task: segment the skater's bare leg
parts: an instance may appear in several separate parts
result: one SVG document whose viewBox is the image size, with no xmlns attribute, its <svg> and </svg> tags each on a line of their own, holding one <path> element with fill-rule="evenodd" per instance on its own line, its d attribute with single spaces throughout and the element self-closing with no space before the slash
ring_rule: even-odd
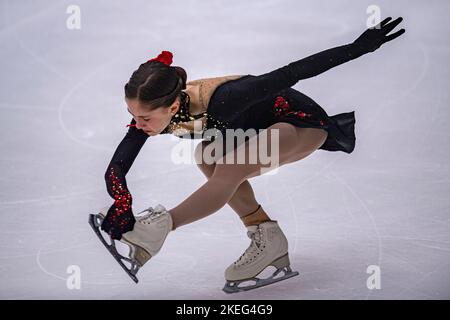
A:
<svg viewBox="0 0 450 320">
<path fill-rule="evenodd" d="M 177 206 L 169 210 L 173 220 L 173 228 L 188 224 L 205 217 L 217 211 L 230 201 L 241 184 L 249 178 L 257 176 L 261 174 L 261 170 L 268 170 L 269 165 L 260 163 L 259 157 L 257 163 L 247 163 L 245 164 L 237 163 L 236 154 L 234 163 L 217 163 L 213 173 L 207 182 L 205 183 L 185 200 Z M 287 123 L 276 123 L 267 129 L 268 152 L 271 154 L 271 130 L 278 130 L 279 138 L 279 166 L 299 160 L 307 156 L 319 148 L 325 141 L 327 137 L 327 133 L 324 129 L 308 128 L 299 128 Z M 244 143 L 237 147 L 237 150 L 244 148 L 246 155 L 246 159 L 248 159 L 249 148 L 248 145 L 255 142 L 262 133 L 254 136 Z"/>
<path fill-rule="evenodd" d="M 240 184 L 236 191 L 231 198 L 228 204 L 241 218 L 250 214 L 257 210 L 259 206 L 259 204 L 255 198 L 254 192 L 248 180 L 246 180 Z M 196 150 L 196 155 L 198 158 L 196 162 L 199 168 L 208 180 L 212 175 L 216 167 L 216 163 L 209 164 L 204 161 L 200 158 L 205 146 L 210 142 L 206 141 L 202 141 L 198 146 Z"/>
<path fill-rule="evenodd" d="M 248 180 L 241 183 L 236 191 L 233 195 L 228 204 L 239 216 L 244 225 L 244 226 L 255 225 L 271 220 L 267 213 L 257 201 L 255 198 L 254 192 Z M 209 141 L 202 141 L 195 150 L 196 162 L 203 174 L 209 179 L 212 175 L 216 167 L 216 163 L 209 164 L 202 159 L 202 151 L 206 145 L 210 143 Z"/>
</svg>

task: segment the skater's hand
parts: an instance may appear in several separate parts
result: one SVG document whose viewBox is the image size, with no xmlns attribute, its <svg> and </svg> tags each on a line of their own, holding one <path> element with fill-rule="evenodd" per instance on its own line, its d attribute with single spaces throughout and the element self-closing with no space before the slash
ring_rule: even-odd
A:
<svg viewBox="0 0 450 320">
<path fill-rule="evenodd" d="M 116 201 L 109 209 L 107 214 L 102 223 L 101 229 L 108 233 L 113 239 L 120 240 L 123 233 L 125 233 L 132 230 L 134 226 L 135 220 L 131 207 L 132 206 L 124 206 Z"/>
<path fill-rule="evenodd" d="M 107 232 L 114 239 L 120 240 L 122 234 L 132 230 L 134 226 L 135 219 L 132 210 L 132 196 L 127 188 L 124 171 L 120 166 L 114 165 L 109 167 L 105 175 L 108 191 L 114 199 L 114 204 L 110 207 L 106 216 L 101 226 L 101 229 Z"/>
<path fill-rule="evenodd" d="M 406 29 L 402 29 L 394 33 L 387 35 L 390 32 L 404 19 L 400 17 L 390 22 L 389 21 L 393 18 L 389 17 L 382 21 L 377 26 L 368 29 L 357 38 L 353 43 L 353 44 L 358 46 L 361 50 L 367 53 L 372 52 L 379 48 L 383 44 L 392 40 L 398 37 L 404 33 Z"/>
</svg>

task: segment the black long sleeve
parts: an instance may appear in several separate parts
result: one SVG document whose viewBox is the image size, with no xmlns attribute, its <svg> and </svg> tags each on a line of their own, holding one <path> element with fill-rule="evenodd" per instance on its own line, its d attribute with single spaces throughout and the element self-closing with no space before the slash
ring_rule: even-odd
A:
<svg viewBox="0 0 450 320">
<path fill-rule="evenodd" d="M 114 200 L 117 193 L 117 191 L 112 188 L 116 185 L 113 182 L 113 178 L 111 175 L 111 171 L 115 171 L 115 177 L 121 184 L 123 188 L 127 189 L 127 185 L 125 177 L 143 146 L 149 136 L 142 130 L 135 128 L 136 121 L 132 119 L 129 129 L 125 136 L 119 144 L 108 166 L 104 176 L 108 193 Z"/>
<path fill-rule="evenodd" d="M 344 45 L 328 49 L 291 63 L 277 70 L 285 76 L 285 84 L 284 88 L 290 87 L 296 84 L 298 81 L 316 76 L 332 68 L 359 57 L 366 53 L 364 49 L 354 43 Z"/>
<path fill-rule="evenodd" d="M 361 56 L 367 52 L 359 45 L 353 43 L 331 48 L 290 63 L 282 67 L 265 74 L 252 78 L 254 85 L 250 91 L 254 94 L 249 100 L 253 102 L 263 100 L 280 91 L 294 86 L 298 81 L 310 78 L 318 75 L 330 69 Z"/>
<path fill-rule="evenodd" d="M 272 72 L 285 73 L 285 83 L 280 84 L 283 86 L 286 85 L 285 88 L 290 87 L 300 80 L 309 78 L 320 74 L 334 67 L 346 62 L 357 58 L 365 54 L 376 51 L 382 45 L 402 35 L 406 31 L 403 29 L 389 35 L 388 34 L 404 19 L 400 17 L 390 22 L 391 17 L 388 17 L 375 27 L 369 28 L 362 33 L 356 40 L 351 43 L 326 50 L 297 61 L 293 62 L 286 66 Z M 279 80 L 283 80 L 282 75 Z"/>
<path fill-rule="evenodd" d="M 242 80 L 236 82 L 232 82 L 227 86 L 228 90 L 228 100 L 233 102 L 225 107 L 216 111 L 216 117 L 222 121 L 227 121 L 239 116 L 253 105 L 269 99 L 283 90 L 291 87 L 301 80 L 313 77 L 339 65 L 359 57 L 368 51 L 359 44 L 352 43 L 325 50 L 296 61 L 267 73 L 258 76 L 248 75 Z"/>
<path fill-rule="evenodd" d="M 376 27 L 365 30 L 356 40 L 351 43 L 328 49 L 299 60 L 290 63 L 282 67 L 267 73 L 257 76 L 248 75 L 249 77 L 245 79 L 245 86 L 239 81 L 230 84 L 230 93 L 234 102 L 240 106 L 241 110 L 245 110 L 251 103 L 257 103 L 271 97 L 281 91 L 291 87 L 301 80 L 316 76 L 332 68 L 349 61 L 376 50 L 382 45 L 398 37 L 406 31 L 403 29 L 388 35 L 403 19 L 400 17 L 393 21 L 389 22 L 392 17 L 388 17 L 381 22 Z"/>
<path fill-rule="evenodd" d="M 125 136 L 119 144 L 108 166 L 104 176 L 108 193 L 114 199 L 114 203 L 110 208 L 102 224 L 102 229 L 109 233 L 115 239 L 120 239 L 122 234 L 133 229 L 135 220 L 131 209 L 132 203 L 132 196 L 128 189 L 125 177 L 145 142 L 149 136 L 143 131 L 133 126 L 137 123 L 132 119 L 129 129 Z"/>
</svg>

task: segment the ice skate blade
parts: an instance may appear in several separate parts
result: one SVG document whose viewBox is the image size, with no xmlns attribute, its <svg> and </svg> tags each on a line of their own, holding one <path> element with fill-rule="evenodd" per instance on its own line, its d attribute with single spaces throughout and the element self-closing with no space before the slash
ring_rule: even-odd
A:
<svg viewBox="0 0 450 320">
<path fill-rule="evenodd" d="M 140 267 L 136 262 L 129 258 L 124 257 L 118 253 L 115 247 L 114 241 L 111 237 L 111 245 L 109 245 L 103 237 L 101 233 L 100 228 L 103 219 L 100 215 L 96 214 L 89 214 L 89 223 L 92 228 L 102 243 L 128 275 L 136 284 L 139 281 L 136 275 Z M 122 261 L 122 259 L 132 264 L 130 270 Z"/>
<path fill-rule="evenodd" d="M 223 291 L 229 294 L 234 293 L 252 290 L 258 288 L 284 280 L 288 279 L 295 276 L 299 275 L 299 272 L 291 270 L 289 266 L 275 271 L 272 276 L 266 279 L 252 278 L 236 281 L 227 281 L 223 289 Z M 256 281 L 255 285 L 251 285 L 243 287 L 239 287 L 239 283 L 240 284 L 247 281 Z M 274 279 L 275 276 L 282 271 L 284 272 L 284 276 Z"/>
</svg>

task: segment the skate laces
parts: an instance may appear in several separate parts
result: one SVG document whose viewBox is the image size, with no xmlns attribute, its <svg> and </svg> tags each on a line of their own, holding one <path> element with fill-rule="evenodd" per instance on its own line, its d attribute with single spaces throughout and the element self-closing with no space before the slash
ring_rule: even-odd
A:
<svg viewBox="0 0 450 320">
<path fill-rule="evenodd" d="M 248 230 L 247 235 L 251 240 L 250 246 L 246 249 L 244 253 L 239 257 L 235 264 L 238 264 L 246 261 L 255 257 L 262 250 L 260 249 L 262 242 L 262 229 L 258 227 L 257 230 L 253 231 L 249 231 Z"/>
<path fill-rule="evenodd" d="M 146 211 L 149 213 L 145 213 L 147 214 L 141 216 L 137 216 L 136 219 L 138 222 L 145 223 L 150 221 L 150 222 L 158 218 L 163 214 L 166 212 L 165 208 L 160 205 L 159 205 L 154 208 L 150 207 L 140 212 L 141 213 Z"/>
</svg>

